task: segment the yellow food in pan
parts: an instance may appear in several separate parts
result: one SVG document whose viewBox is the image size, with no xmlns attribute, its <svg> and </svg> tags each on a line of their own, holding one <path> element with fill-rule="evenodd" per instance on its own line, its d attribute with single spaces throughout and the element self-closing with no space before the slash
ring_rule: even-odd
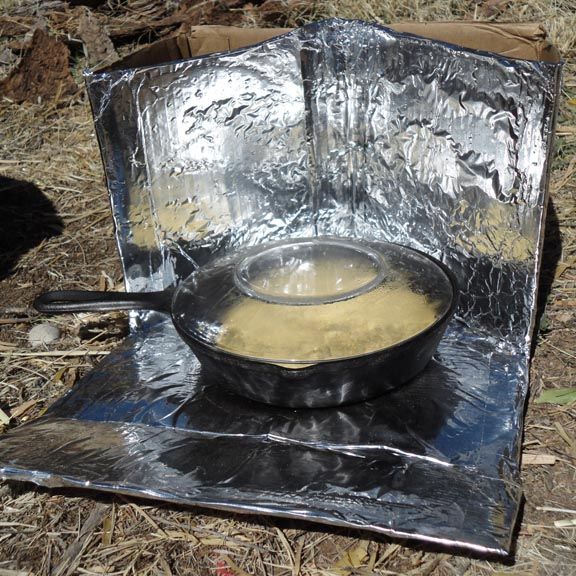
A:
<svg viewBox="0 0 576 576">
<path fill-rule="evenodd" d="M 225 351 L 281 364 L 286 361 L 295 360 L 305 363 L 351 357 L 374 352 L 399 343 L 421 332 L 435 322 L 439 318 L 438 306 L 425 296 L 416 293 L 402 282 L 393 282 L 352 298 L 327 304 L 311 305 L 288 305 L 269 303 L 255 298 L 243 298 L 224 312 L 221 321 L 221 332 L 216 344 Z"/>
</svg>

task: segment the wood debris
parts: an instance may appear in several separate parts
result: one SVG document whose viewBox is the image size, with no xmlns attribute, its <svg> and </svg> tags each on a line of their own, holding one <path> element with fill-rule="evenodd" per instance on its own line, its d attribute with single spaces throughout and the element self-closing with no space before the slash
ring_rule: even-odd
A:
<svg viewBox="0 0 576 576">
<path fill-rule="evenodd" d="M 105 28 L 97 17 L 87 8 L 81 8 L 81 16 L 79 17 L 77 33 L 83 44 L 88 66 L 95 68 L 110 64 L 118 59 L 118 55 L 110 38 Z"/>
<path fill-rule="evenodd" d="M 68 48 L 61 42 L 40 29 L 35 29 L 30 47 L 17 66 L 8 77 L 0 82 L 0 95 L 19 103 L 26 101 L 34 102 L 49 101 L 57 101 L 63 97 L 77 93 L 78 88 L 69 70 L 69 60 L 70 54 Z"/>
<path fill-rule="evenodd" d="M 19 418 L 27 412 L 41 400 L 38 399 L 32 399 L 23 403 L 11 410 L 11 418 Z"/>
<path fill-rule="evenodd" d="M 554 465 L 556 462 L 556 456 L 549 454 L 528 453 L 524 453 L 522 457 L 522 463 L 525 465 Z"/>
</svg>

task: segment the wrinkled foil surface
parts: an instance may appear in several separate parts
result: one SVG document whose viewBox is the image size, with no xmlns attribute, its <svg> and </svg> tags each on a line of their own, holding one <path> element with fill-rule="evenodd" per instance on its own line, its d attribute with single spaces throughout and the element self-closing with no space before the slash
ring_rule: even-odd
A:
<svg viewBox="0 0 576 576">
<path fill-rule="evenodd" d="M 299 518 L 502 554 L 508 553 L 521 495 L 518 462 L 546 200 L 547 174 L 561 65 L 508 59 L 396 32 L 368 23 L 333 20 L 313 24 L 242 50 L 144 68 L 88 74 L 87 81 L 111 197 L 119 249 L 129 291 L 156 290 L 171 286 L 213 257 L 241 247 L 284 238 L 320 235 L 372 238 L 405 244 L 443 260 L 455 273 L 462 289 L 459 309 L 430 366 L 410 383 L 373 401 L 341 408 L 293 410 L 268 407 L 224 392 L 215 377 L 206 375 L 167 317 L 157 313 L 132 314 L 132 336 L 42 417 L 0 439 L 0 474 L 49 486 L 79 486 L 217 508 Z"/>
</svg>

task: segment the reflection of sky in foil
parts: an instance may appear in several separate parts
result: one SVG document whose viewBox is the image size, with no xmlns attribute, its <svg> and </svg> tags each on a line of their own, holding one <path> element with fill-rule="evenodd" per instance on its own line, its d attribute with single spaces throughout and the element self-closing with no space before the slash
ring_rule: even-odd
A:
<svg viewBox="0 0 576 576">
<path fill-rule="evenodd" d="M 136 315 L 134 335 L 39 421 L 15 430 L 0 443 L 0 467 L 5 475 L 51 485 L 81 485 L 233 510 L 247 510 L 365 528 L 386 533 L 504 553 L 509 547 L 520 497 L 518 460 L 538 265 L 547 168 L 559 65 L 506 60 L 356 22 L 331 21 L 309 26 L 248 49 L 149 68 L 89 75 L 87 80 L 108 180 L 127 287 L 136 290 L 164 288 L 213 256 L 240 246 L 288 236 L 319 234 L 368 237 L 404 243 L 445 260 L 462 282 L 459 318 L 452 322 L 433 362 L 412 383 L 368 403 L 336 409 L 298 411 L 267 408 L 222 392 L 216 379 L 209 380 L 169 322 L 155 314 Z"/>
</svg>

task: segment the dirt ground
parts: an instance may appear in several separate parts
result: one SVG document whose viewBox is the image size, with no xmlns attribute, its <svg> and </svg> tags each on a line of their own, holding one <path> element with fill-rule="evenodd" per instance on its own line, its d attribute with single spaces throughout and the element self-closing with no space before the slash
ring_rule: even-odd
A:
<svg viewBox="0 0 576 576">
<path fill-rule="evenodd" d="M 387 23 L 400 20 L 442 20 L 543 21 L 566 62 L 551 182 L 551 205 L 548 213 L 542 277 L 542 311 L 531 372 L 531 395 L 526 415 L 522 477 L 526 496 L 513 557 L 506 562 L 438 551 L 399 540 L 259 517 L 242 517 L 198 509 L 186 509 L 120 497 L 39 488 L 17 483 L 0 483 L 0 576 L 92 574 L 151 574 L 339 576 L 347 574 L 482 575 L 576 575 L 576 403 L 536 403 L 543 391 L 574 387 L 576 371 L 576 41 L 576 12 L 573 0 L 510 2 L 504 0 L 462 1 L 375 0 L 316 2 L 296 0 L 189 0 L 185 2 L 135 0 L 68 2 L 57 1 L 3 0 L 0 25 L 0 430 L 10 429 L 38 416 L 127 334 L 126 318 L 121 314 L 63 316 L 49 321 L 61 330 L 60 340 L 42 349 L 30 348 L 29 329 L 45 321 L 29 305 L 38 292 L 58 288 L 113 289 L 122 283 L 104 177 L 81 72 L 84 67 L 105 63 L 178 29 L 181 23 L 253 26 L 293 26 L 327 16 L 355 17 Z M 50 52 L 37 48 L 49 36 Z"/>
</svg>

